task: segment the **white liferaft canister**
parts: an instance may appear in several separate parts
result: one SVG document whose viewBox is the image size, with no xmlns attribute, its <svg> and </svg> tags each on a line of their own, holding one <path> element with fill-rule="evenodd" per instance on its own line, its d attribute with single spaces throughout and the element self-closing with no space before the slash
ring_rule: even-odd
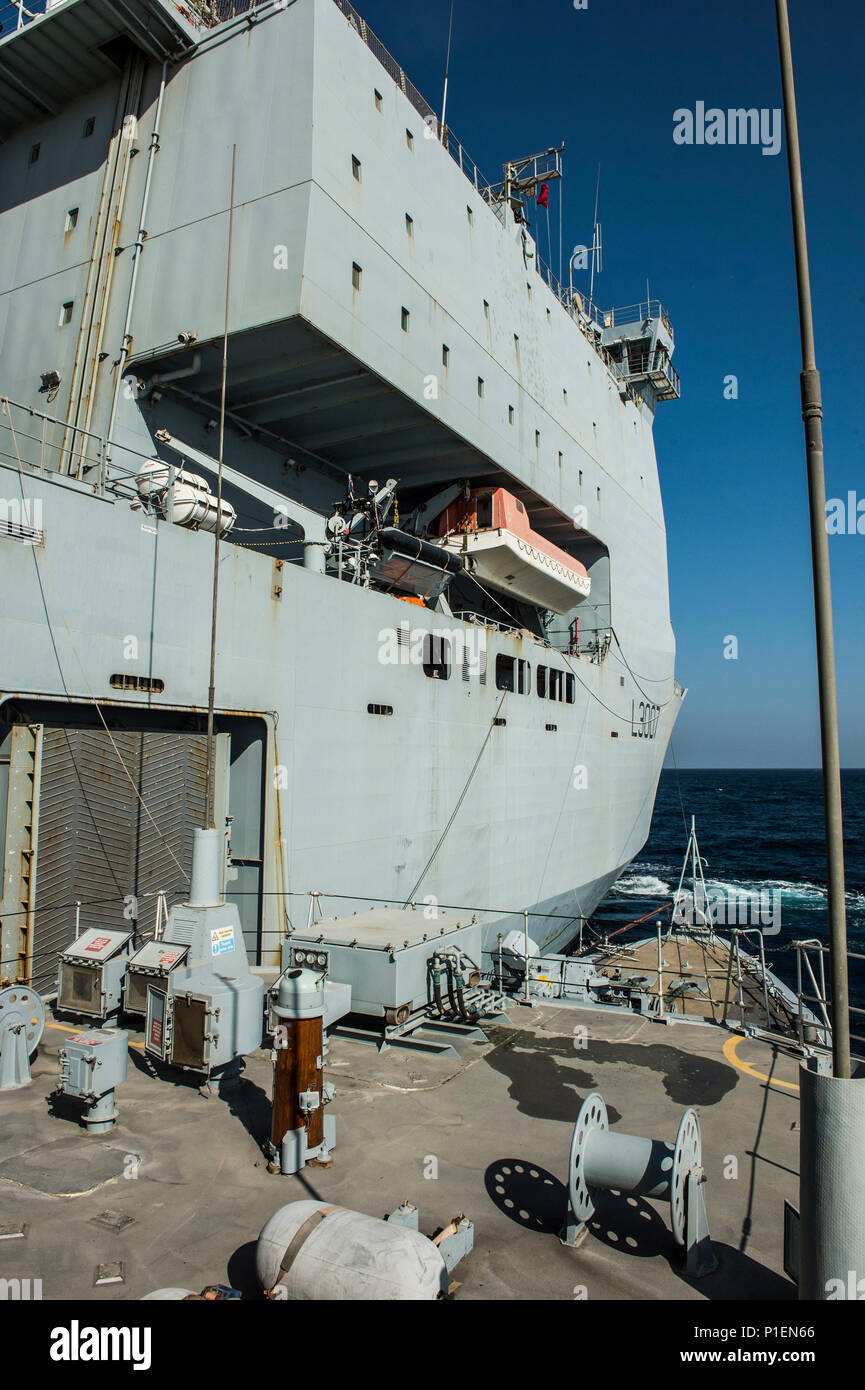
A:
<svg viewBox="0 0 865 1390">
<path fill-rule="evenodd" d="M 415 1230 L 325 1203 L 306 1200 L 288 1204 L 276 1212 L 261 1230 L 256 1249 L 256 1273 L 267 1297 L 294 1301 L 367 1300 L 433 1300 L 447 1293 L 449 1277 L 443 1256 L 433 1242 Z"/>
</svg>

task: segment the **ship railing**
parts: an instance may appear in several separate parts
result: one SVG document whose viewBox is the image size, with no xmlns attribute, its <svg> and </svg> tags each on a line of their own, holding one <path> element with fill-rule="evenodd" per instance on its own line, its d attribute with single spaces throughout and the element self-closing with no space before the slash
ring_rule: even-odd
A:
<svg viewBox="0 0 865 1390">
<path fill-rule="evenodd" d="M 22 28 L 31 21 L 40 17 L 45 13 L 47 0 L 27 0 L 26 4 L 21 0 L 7 0 L 7 3 L 0 3 L 0 37 L 3 37 Z"/>
<path fill-rule="evenodd" d="M 589 657 L 591 661 L 599 664 L 605 660 L 612 642 L 612 630 L 609 624 L 597 627 L 585 627 L 577 622 L 576 631 L 573 621 L 569 629 L 568 654 Z"/>
<path fill-rule="evenodd" d="M 631 347 L 627 357 L 612 363 L 611 368 L 617 379 L 625 381 L 648 380 L 656 385 L 666 382 L 677 398 L 681 393 L 679 375 L 673 366 L 665 349 L 659 345 L 652 349 L 646 348 L 637 354 Z"/>
<path fill-rule="evenodd" d="M 829 947 L 816 939 L 806 939 L 792 942 L 797 952 L 797 1027 L 799 1042 L 802 1047 L 816 1044 L 828 1048 L 832 1047 L 831 1003 L 827 987 L 825 961 L 830 952 Z M 859 1052 L 852 1053 L 856 1060 L 865 1061 L 865 1033 L 858 1034 L 850 1030 L 851 1043 L 859 1044 Z M 854 1017 L 850 1021 L 864 1027 L 858 1020 L 865 1019 L 865 1009 L 848 1003 L 849 1014 Z M 847 950 L 847 960 L 865 961 L 865 954 Z M 815 971 L 812 955 L 817 957 Z"/>
<path fill-rule="evenodd" d="M 70 476 L 89 485 L 97 495 L 104 496 L 107 492 L 129 497 L 137 494 L 135 483 L 136 471 L 112 465 L 109 472 L 106 462 L 108 454 L 105 437 L 92 431 L 72 426 L 67 422 L 0 395 L 0 462 L 27 469 L 29 476 Z"/>
</svg>

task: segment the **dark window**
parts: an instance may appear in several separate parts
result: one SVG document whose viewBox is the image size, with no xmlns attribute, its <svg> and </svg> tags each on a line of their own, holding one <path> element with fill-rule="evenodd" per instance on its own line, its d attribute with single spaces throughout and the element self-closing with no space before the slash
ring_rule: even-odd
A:
<svg viewBox="0 0 865 1390">
<path fill-rule="evenodd" d="M 424 637 L 423 646 L 423 667 L 424 673 L 427 677 L 439 679 L 449 679 L 451 672 L 451 663 L 450 644 L 447 639 L 433 634 L 428 634 Z"/>
<path fill-rule="evenodd" d="M 551 668 L 549 675 L 549 699 L 562 702 L 563 697 L 563 677 L 564 673 L 560 670 Z"/>
<path fill-rule="evenodd" d="M 508 409 L 508 416 L 509 424 L 513 426 L 515 415 L 515 411 L 513 406 L 509 404 Z"/>
<path fill-rule="evenodd" d="M 500 654 L 496 658 L 496 687 L 501 690 L 512 692 L 515 690 L 515 658 Z"/>
<path fill-rule="evenodd" d="M 369 714 L 381 716 L 391 716 L 393 713 L 393 707 L 383 704 L 371 703 L 366 707 Z"/>
<path fill-rule="evenodd" d="M 446 368 L 449 364 L 450 350 L 448 346 L 443 344 L 442 349 L 442 363 Z"/>
<path fill-rule="evenodd" d="M 519 693 L 524 694 L 529 693 L 531 686 L 531 669 L 529 661 L 521 659 L 517 659 L 517 689 Z"/>
<path fill-rule="evenodd" d="M 547 693 L 547 668 L 540 664 L 537 668 L 536 679 L 536 685 L 537 695 L 542 698 L 545 698 Z"/>
<path fill-rule="evenodd" d="M 576 683 L 574 674 L 567 673 L 565 677 L 565 698 L 567 704 L 575 704 L 575 685 Z"/>
<path fill-rule="evenodd" d="M 403 332 L 409 332 L 410 312 L 404 305 L 401 309 L 401 325 Z"/>
</svg>

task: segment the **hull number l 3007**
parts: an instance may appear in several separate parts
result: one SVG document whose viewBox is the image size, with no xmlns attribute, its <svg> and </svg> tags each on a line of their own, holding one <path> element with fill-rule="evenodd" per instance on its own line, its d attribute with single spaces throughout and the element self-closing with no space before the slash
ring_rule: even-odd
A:
<svg viewBox="0 0 865 1390">
<path fill-rule="evenodd" d="M 649 702 L 642 701 L 638 703 L 632 700 L 631 729 L 632 737 L 652 739 L 656 736 L 661 707 Z"/>
</svg>

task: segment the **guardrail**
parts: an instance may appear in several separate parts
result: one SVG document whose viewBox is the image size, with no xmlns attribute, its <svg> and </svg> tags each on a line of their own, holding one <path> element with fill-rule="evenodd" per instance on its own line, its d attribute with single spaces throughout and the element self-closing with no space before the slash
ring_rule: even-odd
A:
<svg viewBox="0 0 865 1390">
<path fill-rule="evenodd" d="M 26 4 L 21 0 L 7 0 L 7 3 L 0 3 L 0 37 L 3 37 L 22 28 L 34 19 L 41 17 L 46 12 L 47 0 L 29 0 Z"/>
<path fill-rule="evenodd" d="M 806 1045 L 810 1042 L 815 1042 L 828 1048 L 832 1046 L 831 1000 L 827 991 L 824 957 L 830 953 L 829 948 L 817 939 L 806 939 L 793 942 L 797 952 L 797 970 L 798 1030 L 800 1044 Z M 803 1017 L 804 1005 L 816 1005 L 822 1018 L 822 1023 L 809 1024 Z M 852 1054 L 856 1060 L 865 1060 L 865 1034 L 856 1034 L 851 1029 L 850 1036 L 851 1042 L 860 1044 L 860 1052 Z M 849 1013 L 857 1018 L 865 1018 L 865 1008 L 848 1004 Z M 847 951 L 848 960 L 865 961 L 865 954 Z M 818 970 L 816 976 L 808 952 L 815 952 L 818 957 Z M 814 1036 L 806 1038 L 803 1032 L 807 1026 Z M 813 992 L 809 992 L 809 984 Z"/>
<path fill-rule="evenodd" d="M 106 470 L 106 442 L 104 436 L 79 428 L 73 429 L 68 423 L 0 395 L 0 462 L 20 468 L 26 467 L 30 476 L 45 474 L 70 476 L 87 483 L 97 495 L 104 496 L 107 491 L 123 496 L 137 495 L 135 472 L 112 465 L 109 476 Z"/>
</svg>

